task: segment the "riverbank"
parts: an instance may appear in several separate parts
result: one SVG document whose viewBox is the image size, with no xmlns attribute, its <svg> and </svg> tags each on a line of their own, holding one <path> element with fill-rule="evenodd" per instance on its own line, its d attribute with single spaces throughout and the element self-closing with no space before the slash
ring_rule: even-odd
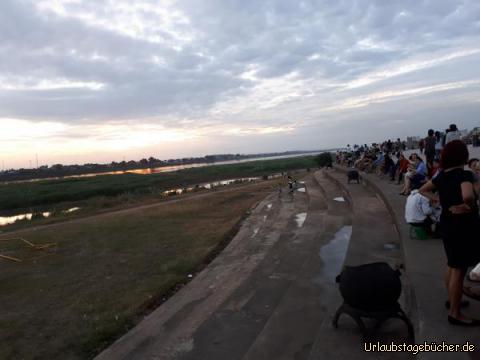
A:
<svg viewBox="0 0 480 360">
<path fill-rule="evenodd" d="M 217 192 L 198 194 L 162 203 L 52 225 L 0 236 L 1 253 L 23 260 L 19 262 L 0 260 L 0 274 L 2 311 L 0 315 L 0 359 L 87 359 L 139 321 L 148 313 L 166 300 L 171 292 L 187 283 L 193 275 L 214 257 L 236 233 L 242 221 L 259 201 L 277 188 L 277 181 L 265 181 Z M 14 238 L 18 236 L 36 245 L 53 245 L 45 250 L 37 250 Z"/>
<path fill-rule="evenodd" d="M 224 185 L 228 183 L 235 184 L 257 179 L 258 180 L 277 174 L 315 167 L 314 156 L 305 157 L 257 161 L 235 164 L 186 169 L 171 173 L 142 175 L 135 174 L 108 175 L 89 178 L 44 181 L 32 183 L 25 183 L 0 185 L 0 215 L 6 224 L 12 216 L 31 214 L 36 224 L 49 223 L 75 216 L 81 216 L 98 212 L 121 206 L 133 206 L 138 203 L 159 201 L 165 198 L 187 192 L 196 192 Z M 4 231 L 32 225 L 30 221 L 22 221 L 21 223 L 0 228 Z M 73 208 L 81 209 L 74 212 L 64 212 Z M 44 219 L 44 214 L 48 214 L 48 218 Z"/>
</svg>

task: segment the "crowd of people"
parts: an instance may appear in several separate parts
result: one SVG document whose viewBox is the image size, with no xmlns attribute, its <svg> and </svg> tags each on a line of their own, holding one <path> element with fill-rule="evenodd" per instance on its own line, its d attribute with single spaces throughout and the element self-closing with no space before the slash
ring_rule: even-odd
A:
<svg viewBox="0 0 480 360">
<path fill-rule="evenodd" d="M 386 177 L 391 181 L 402 185 L 400 195 L 407 196 L 405 207 L 405 219 L 410 225 L 423 228 L 432 236 L 442 238 L 447 260 L 447 269 L 445 280 L 448 296 L 446 306 L 449 310 L 448 320 L 450 324 L 462 326 L 480 326 L 480 321 L 468 317 L 460 310 L 469 303 L 461 300 L 463 294 L 480 301 L 479 287 L 464 286 L 464 280 L 468 269 L 474 267 L 469 276 L 472 281 L 480 279 L 480 219 L 479 206 L 480 182 L 480 160 L 469 157 L 468 147 L 462 140 L 456 125 L 452 124 L 444 133 L 430 129 L 424 138 L 419 141 L 418 149 L 407 148 L 407 143 L 398 139 L 394 141 L 388 140 L 380 144 L 347 146 L 347 149 L 336 154 L 336 163 L 352 168 Z"/>
</svg>

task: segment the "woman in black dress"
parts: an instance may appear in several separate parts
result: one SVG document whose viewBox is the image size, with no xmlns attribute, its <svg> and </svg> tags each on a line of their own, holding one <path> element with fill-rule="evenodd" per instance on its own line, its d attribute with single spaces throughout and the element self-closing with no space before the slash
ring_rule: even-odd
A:
<svg viewBox="0 0 480 360">
<path fill-rule="evenodd" d="M 452 325 L 473 326 L 480 326 L 480 321 L 467 318 L 461 313 L 460 308 L 463 286 L 463 281 L 468 267 L 476 265 L 480 259 L 480 240 L 478 234 L 478 227 L 480 223 L 476 195 L 474 189 L 475 180 L 472 173 L 463 169 L 469 158 L 468 150 L 465 144 L 457 139 L 446 145 L 441 154 L 441 170 L 439 174 L 420 189 L 420 193 L 434 200 L 435 196 L 432 191 L 437 190 L 442 210 L 440 225 L 443 241 L 448 263 L 446 283 L 450 305 L 448 320 Z"/>
</svg>

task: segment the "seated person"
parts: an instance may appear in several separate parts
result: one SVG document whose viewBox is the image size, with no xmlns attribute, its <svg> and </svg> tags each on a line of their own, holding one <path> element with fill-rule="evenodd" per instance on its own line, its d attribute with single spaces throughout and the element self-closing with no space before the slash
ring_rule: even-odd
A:
<svg viewBox="0 0 480 360">
<path fill-rule="evenodd" d="M 405 209 L 405 219 L 408 224 L 415 226 L 420 226 L 425 227 L 428 233 L 432 234 L 432 225 L 438 224 L 441 210 L 426 197 L 420 194 L 417 189 L 414 189 L 408 197 L 406 202 Z"/>
<path fill-rule="evenodd" d="M 436 176 L 440 170 L 440 164 L 438 159 L 434 159 L 431 165 L 428 169 L 429 170 L 428 177 L 431 179 L 435 177 L 437 177 Z"/>
<path fill-rule="evenodd" d="M 410 178 L 415 174 L 415 170 L 419 161 L 418 156 L 415 152 L 409 156 L 408 160 L 408 164 L 406 166 L 407 169 L 404 176 L 404 185 L 401 192 L 399 193 L 402 195 L 408 195 L 410 191 Z"/>
<path fill-rule="evenodd" d="M 479 159 L 475 158 L 473 158 L 468 161 L 468 170 L 472 171 L 474 175 L 474 177 L 476 181 L 474 185 L 475 192 L 480 195 L 480 163 Z M 480 264 L 479 262 L 470 272 L 468 277 L 470 281 L 479 282 L 480 282 Z"/>
<path fill-rule="evenodd" d="M 480 163 L 479 159 L 475 158 L 473 158 L 468 161 L 468 170 L 469 170 L 473 173 L 476 180 L 477 181 L 479 181 L 480 179 Z"/>
<path fill-rule="evenodd" d="M 374 159 L 373 165 L 373 169 L 378 169 L 384 162 L 384 155 L 383 153 L 379 153 L 375 160 Z"/>
<path fill-rule="evenodd" d="M 397 168 L 398 178 L 397 184 L 400 184 L 404 176 L 407 172 L 409 168 L 410 163 L 409 160 L 407 160 L 403 154 L 402 152 L 399 156 L 397 164 Z"/>
<path fill-rule="evenodd" d="M 421 187 L 422 184 L 426 182 L 427 178 L 427 173 L 428 171 L 426 166 L 422 159 L 415 153 L 410 156 L 411 165 L 408 171 L 405 175 L 405 182 L 403 190 L 400 194 L 403 195 L 408 195 L 412 189 L 417 189 Z"/>
</svg>

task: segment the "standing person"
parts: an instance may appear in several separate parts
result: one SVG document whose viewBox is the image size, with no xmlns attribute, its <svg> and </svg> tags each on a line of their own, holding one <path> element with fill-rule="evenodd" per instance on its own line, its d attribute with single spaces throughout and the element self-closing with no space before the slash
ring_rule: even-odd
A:
<svg viewBox="0 0 480 360">
<path fill-rule="evenodd" d="M 447 144 L 452 141 L 461 139 L 461 135 L 460 131 L 458 131 L 457 127 L 455 124 L 451 124 L 449 127 L 448 132 L 446 135 L 445 142 L 445 144 Z"/>
<path fill-rule="evenodd" d="M 384 157 L 383 169 L 383 173 L 385 174 L 389 174 L 395 164 L 389 153 L 387 152 Z"/>
<path fill-rule="evenodd" d="M 425 142 L 423 138 L 419 141 L 419 144 L 420 154 L 423 154 L 424 152 Z"/>
<path fill-rule="evenodd" d="M 425 145 L 425 152 L 427 167 L 430 169 L 433 165 L 433 161 L 435 157 L 435 152 L 436 138 L 434 135 L 435 133 L 433 129 L 429 129 L 428 131 L 428 135 L 425 139 L 424 141 Z"/>
<path fill-rule="evenodd" d="M 391 140 L 389 138 L 386 144 L 387 153 L 388 151 L 389 153 L 392 152 L 393 148 L 393 144 Z"/>
<path fill-rule="evenodd" d="M 293 193 L 293 179 L 289 174 L 288 179 L 288 181 L 289 193 Z"/>
<path fill-rule="evenodd" d="M 435 146 L 435 157 L 438 161 L 440 159 L 440 155 L 443 148 L 443 138 L 442 134 L 438 131 L 436 131 L 435 134 L 436 141 Z"/>
<path fill-rule="evenodd" d="M 472 143 L 473 147 L 475 147 L 480 146 L 479 136 L 476 132 L 472 137 Z"/>
<path fill-rule="evenodd" d="M 468 326 L 480 326 L 480 321 L 469 318 L 462 313 L 460 309 L 462 294 L 464 290 L 463 282 L 468 267 L 476 265 L 480 259 L 478 235 L 477 231 L 480 221 L 478 210 L 477 199 L 473 186 L 474 182 L 473 173 L 463 170 L 469 156 L 467 147 L 461 140 L 453 140 L 446 145 L 441 154 L 441 165 L 442 171 L 433 179 L 420 188 L 421 194 L 433 200 L 437 198 L 432 191 L 437 189 L 442 209 L 440 221 L 443 243 L 447 258 L 447 272 L 445 280 L 450 304 L 448 322 L 453 325 Z"/>
</svg>

